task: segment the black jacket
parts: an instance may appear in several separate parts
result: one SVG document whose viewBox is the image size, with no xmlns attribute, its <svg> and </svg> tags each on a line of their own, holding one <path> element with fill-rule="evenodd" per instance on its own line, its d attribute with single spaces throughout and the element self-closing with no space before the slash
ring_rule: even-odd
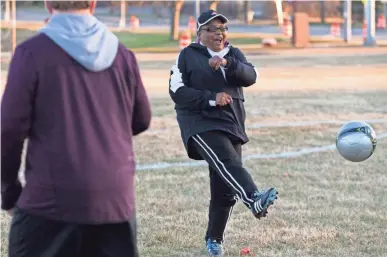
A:
<svg viewBox="0 0 387 257">
<path fill-rule="evenodd" d="M 197 43 L 192 43 L 181 51 L 178 57 L 175 65 L 171 69 L 169 85 L 169 92 L 172 99 L 175 103 L 175 108 L 183 142 L 189 157 L 198 160 L 202 159 L 190 145 L 190 137 L 196 134 L 207 131 L 216 130 L 227 132 L 237 139 L 243 144 L 247 142 L 248 138 L 245 132 L 245 115 L 243 87 L 247 87 L 253 85 L 256 81 L 257 77 L 257 73 L 253 65 L 248 62 L 242 52 L 237 48 L 229 46 L 229 51 L 224 57 L 228 63 L 225 69 L 226 81 L 221 70 L 214 70 L 209 65 L 209 60 L 211 56 L 206 47 Z M 216 96 L 220 92 L 224 92 L 232 96 L 234 102 L 223 107 L 215 106 Z"/>
</svg>

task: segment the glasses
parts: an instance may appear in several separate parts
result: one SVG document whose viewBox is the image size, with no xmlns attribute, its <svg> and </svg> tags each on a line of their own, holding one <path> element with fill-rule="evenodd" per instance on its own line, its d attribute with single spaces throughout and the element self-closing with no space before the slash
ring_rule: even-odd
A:
<svg viewBox="0 0 387 257">
<path fill-rule="evenodd" d="M 209 26 L 209 27 L 202 28 L 202 30 L 204 30 L 208 32 L 218 32 L 218 31 L 223 33 L 224 32 L 228 31 L 228 27 L 227 26 L 217 27 L 213 26 Z"/>
</svg>

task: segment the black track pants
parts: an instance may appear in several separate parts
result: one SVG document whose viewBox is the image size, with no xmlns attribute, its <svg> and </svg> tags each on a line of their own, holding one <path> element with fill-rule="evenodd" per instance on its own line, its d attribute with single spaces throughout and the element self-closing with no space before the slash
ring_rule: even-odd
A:
<svg viewBox="0 0 387 257">
<path fill-rule="evenodd" d="M 229 135 L 223 132 L 217 131 L 210 131 L 196 135 L 192 137 L 192 145 L 196 150 L 209 165 L 210 175 L 210 184 L 211 198 L 209 210 L 209 220 L 206 238 L 216 239 L 223 242 L 225 228 L 232 212 L 232 209 L 236 202 L 236 196 L 249 208 L 253 201 L 251 197 L 257 188 L 251 176 L 246 169 L 243 169 L 241 157 L 241 143 L 231 140 Z"/>
</svg>

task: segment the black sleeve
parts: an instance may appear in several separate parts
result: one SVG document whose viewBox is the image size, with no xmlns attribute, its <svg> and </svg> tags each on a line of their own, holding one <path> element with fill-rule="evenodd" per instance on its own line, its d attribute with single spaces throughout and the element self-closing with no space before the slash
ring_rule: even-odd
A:
<svg viewBox="0 0 387 257">
<path fill-rule="evenodd" d="M 179 55 L 177 59 L 176 64 L 172 66 L 170 74 L 169 87 L 169 93 L 172 100 L 182 108 L 186 108 L 190 110 L 202 110 L 210 108 L 214 108 L 216 105 L 216 93 L 206 90 L 198 90 L 193 88 L 189 86 L 188 76 L 185 63 L 186 59 L 184 49 Z"/>
<path fill-rule="evenodd" d="M 234 48 L 234 56 L 228 56 L 224 58 L 227 60 L 227 65 L 225 66 L 226 70 L 226 76 L 227 80 L 231 82 L 237 86 L 248 87 L 255 83 L 258 77 L 258 73 L 254 66 L 246 60 L 244 55 L 238 48 Z"/>
</svg>

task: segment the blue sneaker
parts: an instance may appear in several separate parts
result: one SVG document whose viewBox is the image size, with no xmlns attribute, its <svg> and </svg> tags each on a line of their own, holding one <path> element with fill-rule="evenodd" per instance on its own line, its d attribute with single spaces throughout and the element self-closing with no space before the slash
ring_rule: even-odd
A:
<svg viewBox="0 0 387 257">
<path fill-rule="evenodd" d="M 259 192 L 258 191 L 254 193 L 252 198 L 254 201 L 251 210 L 254 216 L 259 219 L 266 216 L 268 212 L 267 211 L 270 206 L 274 204 L 274 202 L 277 198 L 278 193 L 276 189 L 272 188 L 271 188 L 267 190 L 263 190 Z"/>
<path fill-rule="evenodd" d="M 206 243 L 206 245 L 208 252 L 210 256 L 222 256 L 224 253 L 223 244 L 215 240 L 209 239 L 208 239 Z"/>
</svg>

